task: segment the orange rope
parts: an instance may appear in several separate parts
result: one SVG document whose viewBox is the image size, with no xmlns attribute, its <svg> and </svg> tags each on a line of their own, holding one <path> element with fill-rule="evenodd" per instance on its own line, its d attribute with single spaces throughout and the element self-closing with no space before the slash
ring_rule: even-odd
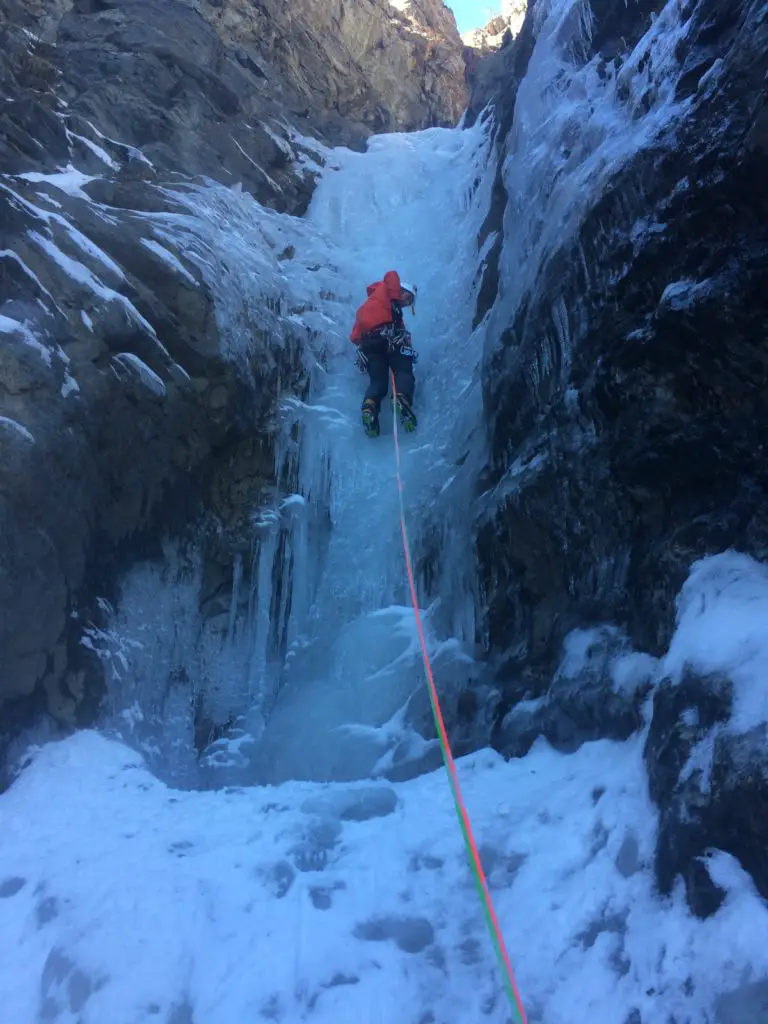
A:
<svg viewBox="0 0 768 1024">
<path fill-rule="evenodd" d="M 415 617 L 431 704 L 445 765 L 448 771 L 453 798 L 479 894 L 481 899 L 490 933 L 504 977 L 506 989 L 520 1024 L 527 1024 L 527 1018 L 491 896 L 462 794 L 434 679 L 419 608 L 406 525 L 397 419 L 397 393 L 394 374 L 391 373 L 394 403 L 393 424 L 401 532 L 411 599 Z"/>
</svg>

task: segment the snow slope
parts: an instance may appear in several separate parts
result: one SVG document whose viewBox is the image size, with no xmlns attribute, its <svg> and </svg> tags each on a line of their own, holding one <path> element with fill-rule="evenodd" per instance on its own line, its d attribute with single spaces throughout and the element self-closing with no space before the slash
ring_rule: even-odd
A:
<svg viewBox="0 0 768 1024">
<path fill-rule="evenodd" d="M 94 733 L 44 747 L 0 803 L 0 946 L 15 953 L 0 960 L 0 992 L 3 1022 L 235 1024 L 246 1021 L 454 1024 L 511 1019 L 442 774 L 395 786 L 300 784 L 204 793 L 173 791 L 150 775 L 134 752 Z M 768 953 L 762 940 L 768 917 L 739 867 L 723 858 L 717 867 L 730 892 L 724 908 L 706 924 L 692 921 L 680 893 L 666 902 L 653 897 L 649 870 L 655 821 L 646 793 L 638 738 L 624 744 L 594 743 L 567 757 L 538 745 L 527 758 L 507 764 L 488 751 L 463 759 L 459 768 L 492 888 L 531 1020 L 549 1024 L 710 1021 L 713 997 L 749 973 L 768 971 Z"/>
</svg>

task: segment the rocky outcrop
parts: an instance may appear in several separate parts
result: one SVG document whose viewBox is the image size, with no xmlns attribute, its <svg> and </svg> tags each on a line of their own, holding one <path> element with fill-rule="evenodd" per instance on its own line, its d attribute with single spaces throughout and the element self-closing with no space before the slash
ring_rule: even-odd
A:
<svg viewBox="0 0 768 1024">
<path fill-rule="evenodd" d="M 657 4 L 594 5 L 592 35 L 571 49 L 572 79 L 601 76 L 607 95 L 594 88 L 582 116 L 599 108 L 618 120 L 613 159 L 590 163 L 596 136 L 585 121 L 548 140 L 564 149 L 550 159 L 551 175 L 530 179 L 540 204 L 534 216 L 517 204 L 506 208 L 507 247 L 522 235 L 530 247 L 529 274 L 523 273 L 518 250 L 507 268 L 502 253 L 500 296 L 488 325 L 491 344 L 484 370 L 485 411 L 491 455 L 478 522 L 477 553 L 485 593 L 487 634 L 491 648 L 505 658 L 504 685 L 514 693 L 524 666 L 531 696 L 546 688 L 559 659 L 563 638 L 574 626 L 609 621 L 623 627 L 639 648 L 658 654 L 670 638 L 675 597 L 694 559 L 732 545 L 763 559 L 768 555 L 764 445 L 766 366 L 763 350 L 768 271 L 765 77 L 768 31 L 757 4 L 703 0 L 687 5 L 681 22 L 652 29 L 631 57 L 631 52 L 651 24 Z M 506 60 L 530 56 L 533 23 L 531 18 Z M 675 33 L 675 47 L 653 49 L 661 31 Z M 503 173 L 517 174 L 514 153 Z M 579 167 L 592 168 L 579 187 Z"/>
<path fill-rule="evenodd" d="M 523 20 L 516 38 L 504 39 L 499 49 L 480 57 L 477 50 L 470 50 L 467 62 L 470 97 L 465 116 L 465 124 L 470 128 L 480 116 L 493 117 L 499 155 L 504 152 L 513 121 L 518 89 L 528 67 L 535 43 L 533 14 Z M 478 251 L 482 251 L 489 237 L 495 234 L 495 239 L 483 258 L 479 269 L 480 283 L 473 326 L 477 327 L 494 304 L 499 288 L 499 265 L 504 236 L 504 221 L 508 198 L 503 176 L 503 161 L 499 159 L 489 209 L 477 241 Z"/>
<path fill-rule="evenodd" d="M 474 123 L 486 107 L 492 107 L 500 141 L 505 140 L 512 125 L 518 87 L 526 72 L 535 41 L 533 13 L 524 21 L 516 38 L 503 36 L 499 47 L 489 52 L 472 50 L 467 62 L 470 93 L 465 122 L 468 127 Z M 502 226 L 499 219 L 497 227 Z"/>
<path fill-rule="evenodd" d="M 540 735 L 556 749 L 569 754 L 586 742 L 606 738 L 620 740 L 626 739 L 642 725 L 642 704 L 651 686 L 654 659 L 629 651 L 626 641 L 616 629 L 605 628 L 583 634 L 577 630 L 566 641 L 566 657 L 558 669 L 545 696 L 529 700 L 524 685 L 515 694 L 507 693 L 507 706 L 512 708 L 506 715 L 502 706 L 496 709 L 497 727 L 493 736 L 493 745 L 507 756 L 523 757 Z"/>
<path fill-rule="evenodd" d="M 304 111 L 309 118 L 320 118 L 320 126 L 333 142 L 345 142 L 367 136 L 371 131 L 410 130 L 436 125 L 453 125 L 458 121 L 466 103 L 462 46 L 453 16 L 441 0 L 355 0 L 330 0 L 321 4 L 311 0 L 299 0 L 290 4 L 272 0 L 255 5 L 245 0 L 208 1 L 200 8 L 224 41 L 253 49 L 303 96 Z"/>
<path fill-rule="evenodd" d="M 487 106 L 493 106 L 497 130 L 500 138 L 505 138 L 511 126 L 518 86 L 525 73 L 534 42 L 533 17 L 525 17 L 528 6 L 527 0 L 506 0 L 501 14 L 492 19 L 484 28 L 465 33 L 462 38 L 468 48 L 465 55 L 470 95 L 464 124 L 471 126 Z M 496 222 L 493 230 L 497 230 L 501 223 L 498 214 L 491 213 L 491 218 Z"/>
<path fill-rule="evenodd" d="M 178 0 L 163 4 L 140 0 L 127 4 L 44 5 L 47 15 L 15 0 L 2 0 L 7 20 L 3 32 L 8 57 L 2 70 L 5 100 L 0 126 L 0 165 L 6 173 L 49 171 L 73 162 L 82 171 L 99 174 L 108 169 L 95 146 L 110 153 L 109 139 L 122 143 L 122 163 L 129 163 L 134 176 L 145 177 L 150 164 L 155 175 L 206 176 L 230 185 L 239 183 L 266 205 L 291 212 L 304 210 L 311 194 L 311 178 L 296 174 L 281 118 L 300 102 L 296 93 L 276 82 L 268 83 L 267 72 L 245 53 L 224 45 L 212 27 L 193 7 Z M 66 137 L 56 126 L 65 119 Z"/>
<path fill-rule="evenodd" d="M 240 181 L 264 202 L 288 210 L 298 205 L 282 192 L 286 184 L 286 152 L 279 140 L 286 120 L 302 132 L 337 144 L 360 145 L 372 131 L 404 130 L 457 122 L 466 103 L 462 46 L 452 15 L 440 0 L 417 0 L 392 7 L 384 0 L 285 3 L 272 0 L 258 4 L 237 0 L 191 3 L 180 0 L 129 0 L 84 0 L 28 4 L 4 0 L 0 12 L 8 26 L 24 29 L 40 40 L 36 51 L 38 75 L 46 61 L 58 81 L 58 92 L 72 114 L 95 123 L 104 134 L 140 148 L 156 167 L 189 175 L 204 174 L 228 184 Z"/>
<path fill-rule="evenodd" d="M 111 203 L 97 204 L 39 183 L 14 182 L 15 188 L 1 184 L 6 215 L 0 237 L 6 284 L 15 296 L 0 303 L 0 449 L 0 513 L 3 543 L 0 552 L 0 648 L 3 654 L 2 694 L 5 699 L 28 697 L 43 688 L 47 708 L 64 721 L 99 697 L 99 672 L 85 672 L 87 657 L 80 643 L 83 625 L 98 621 L 96 595 L 111 596 L 121 573 L 137 558 L 159 556 L 162 537 L 182 533 L 209 508 L 213 513 L 222 465 L 231 465 L 255 432 L 262 444 L 247 458 L 255 507 L 262 489 L 274 484 L 274 458 L 268 458 L 275 431 L 276 401 L 282 389 L 301 393 L 305 384 L 300 334 L 275 316 L 272 329 L 252 321 L 252 339 L 240 358 L 232 358 L 217 320 L 213 282 L 172 244 L 159 242 L 150 218 L 116 204 L 121 189 L 115 188 Z M 165 217 L 182 216 L 182 204 L 167 203 Z"/>
<path fill-rule="evenodd" d="M 767 727 L 763 723 L 742 734 L 729 727 L 733 702 L 733 683 L 724 676 L 701 676 L 689 670 L 678 685 L 665 680 L 654 694 L 653 717 L 645 748 L 650 794 L 661 810 L 656 856 L 656 875 L 661 893 L 669 893 L 678 875 L 684 879 L 689 905 L 699 917 L 707 917 L 719 908 L 725 895 L 707 871 L 706 855 L 713 849 L 728 852 L 750 873 L 761 896 L 768 899 L 765 810 L 768 799 L 768 768 L 765 757 Z"/>
<path fill-rule="evenodd" d="M 540 735 L 562 751 L 599 737 L 621 738 L 647 726 L 645 754 L 650 796 L 660 811 L 654 871 L 660 892 L 668 894 L 682 877 L 691 909 L 702 918 L 715 912 L 726 895 L 718 883 L 718 856 L 735 858 L 764 897 L 768 891 L 763 819 L 766 799 L 765 721 L 756 696 L 762 689 L 762 618 L 755 612 L 755 636 L 733 639 L 734 656 L 721 665 L 695 665 L 684 658 L 674 678 L 648 675 L 636 688 L 617 692 L 610 651 L 576 673 L 564 673 L 560 658 L 574 632 L 612 622 L 634 647 L 658 656 L 671 642 L 676 608 L 710 609 L 728 589 L 728 572 L 713 569 L 711 588 L 685 581 L 698 559 L 734 548 L 764 562 L 768 556 L 768 475 L 764 460 L 767 371 L 764 337 L 768 313 L 768 144 L 765 82 L 768 71 L 768 27 L 759 3 L 695 0 L 681 8 L 640 1 L 624 5 L 593 3 L 588 33 L 565 20 L 556 26 L 530 12 L 519 39 L 483 62 L 473 82 L 470 118 L 490 103 L 496 111 L 500 164 L 484 237 L 500 232 L 484 268 L 476 321 L 485 319 L 488 344 L 483 369 L 484 407 L 490 458 L 478 482 L 476 550 L 483 588 L 485 640 L 495 659 L 499 699 L 492 742 L 507 755 L 522 756 Z M 746 602 L 709 642 L 709 622 L 688 638 L 692 648 L 715 649 L 753 607 Z M 753 562 L 732 552 L 721 556 L 738 577 Z M 525 110 L 515 108 L 526 67 Z M 750 713 L 734 710 L 748 698 Z M 546 76 L 562 60 L 558 77 Z"/>
<path fill-rule="evenodd" d="M 255 504 L 260 488 L 274 484 L 274 459 L 267 457 L 274 440 L 276 402 L 282 388 L 301 393 L 306 383 L 301 352 L 304 335 L 279 316 L 240 325 L 252 339 L 234 359 L 231 332 L 223 332 L 217 317 L 216 254 L 191 237 L 190 252 L 183 252 L 172 232 L 190 211 L 183 197 L 180 174 L 163 175 L 164 148 L 153 150 L 157 165 L 130 143 L 111 141 L 112 121 L 100 128 L 85 113 L 73 114 L 58 94 L 68 66 L 60 48 L 45 44 L 6 22 L 2 30 L 0 140 L 0 358 L 0 654 L 4 731 L 43 708 L 65 723 L 91 714 L 103 688 L 100 667 L 81 644 L 83 627 L 100 619 L 97 597 L 112 596 L 121 573 L 137 558 L 157 556 L 163 536 L 183 533 L 212 505 L 219 468 L 257 432 L 266 453 L 256 453 L 249 463 Z M 295 206 L 305 202 L 312 185 L 284 152 L 299 156 L 286 142 L 269 142 L 281 157 L 271 186 L 253 176 L 253 188 L 262 198 Z M 119 120 L 122 111 L 113 95 L 110 115 Z"/>
<path fill-rule="evenodd" d="M 526 0 L 507 0 L 502 5 L 502 12 L 491 19 L 484 27 L 471 30 L 462 34 L 462 39 L 465 44 L 485 56 L 502 47 L 508 46 L 519 34 L 523 26 L 528 5 Z"/>
<path fill-rule="evenodd" d="M 465 44 L 479 51 L 482 55 L 486 55 L 504 45 L 508 45 L 513 38 L 508 21 L 504 16 L 498 15 L 493 18 L 481 29 L 474 29 L 462 34 L 462 39 Z"/>
</svg>

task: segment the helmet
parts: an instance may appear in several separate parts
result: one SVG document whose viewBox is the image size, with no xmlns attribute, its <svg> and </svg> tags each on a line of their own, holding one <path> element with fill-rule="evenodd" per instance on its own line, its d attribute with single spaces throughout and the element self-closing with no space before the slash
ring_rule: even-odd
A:
<svg viewBox="0 0 768 1024">
<path fill-rule="evenodd" d="M 406 293 L 401 300 L 402 305 L 411 307 L 412 311 L 415 312 L 415 303 L 417 295 L 417 286 L 401 281 L 401 292 Z"/>
</svg>

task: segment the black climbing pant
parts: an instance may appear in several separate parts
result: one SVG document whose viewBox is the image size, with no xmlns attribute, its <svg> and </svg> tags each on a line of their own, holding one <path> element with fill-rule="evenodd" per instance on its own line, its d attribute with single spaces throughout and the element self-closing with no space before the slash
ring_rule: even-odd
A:
<svg viewBox="0 0 768 1024">
<path fill-rule="evenodd" d="M 388 394 L 390 371 L 394 374 L 397 393 L 403 396 L 412 407 L 415 382 L 413 368 L 413 357 L 402 353 L 396 349 L 389 351 L 387 341 L 379 339 L 361 343 L 361 348 L 368 361 L 369 384 L 364 399 L 374 401 L 378 412 L 382 401 Z"/>
</svg>

